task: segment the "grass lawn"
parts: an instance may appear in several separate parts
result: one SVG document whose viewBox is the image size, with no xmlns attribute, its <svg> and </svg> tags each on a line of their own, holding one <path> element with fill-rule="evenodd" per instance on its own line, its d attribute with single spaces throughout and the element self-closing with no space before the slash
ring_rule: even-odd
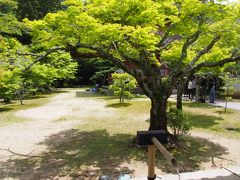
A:
<svg viewBox="0 0 240 180">
<path fill-rule="evenodd" d="M 97 130 L 103 128 L 108 130 L 110 134 L 119 133 L 119 132 L 126 133 L 130 133 L 135 132 L 138 130 L 146 130 L 149 125 L 149 114 L 151 105 L 149 100 L 145 98 L 135 98 L 127 101 L 123 104 L 119 104 L 117 98 L 112 97 L 93 94 L 88 98 L 92 98 L 107 102 L 106 108 L 113 108 L 118 111 L 116 115 L 110 119 L 106 119 L 96 121 L 94 117 L 90 118 L 85 125 L 80 127 L 86 130 Z M 205 131 L 213 133 L 218 133 L 224 136 L 236 138 L 240 137 L 240 111 L 228 109 L 227 112 L 224 112 L 224 108 L 220 107 L 216 107 L 203 103 L 199 103 L 188 101 L 184 101 L 183 106 L 184 112 L 186 112 L 189 119 L 191 119 L 193 127 L 192 126 L 193 130 L 198 130 Z M 174 100 L 170 100 L 173 104 L 174 104 Z M 94 123 L 94 126 L 91 126 L 91 123 Z M 123 129 L 121 125 L 125 126 Z"/>
<path fill-rule="evenodd" d="M 185 102 L 184 103 L 184 111 L 188 113 L 188 117 L 192 120 L 193 124 L 193 130 L 197 130 L 206 131 L 213 133 L 221 134 L 221 135 L 233 138 L 239 138 L 240 136 L 240 111 L 233 110 L 229 109 L 225 113 L 223 107 L 216 107 L 206 104 L 202 103 L 198 103 L 187 101 Z"/>
<path fill-rule="evenodd" d="M 21 118 L 14 115 L 16 111 L 25 109 L 37 107 L 43 105 L 48 102 L 50 98 L 54 96 L 58 93 L 62 92 L 64 91 L 57 91 L 55 92 L 48 93 L 37 95 L 32 97 L 28 97 L 23 100 L 24 105 L 21 105 L 19 101 L 18 100 L 14 100 L 10 103 L 8 103 L 0 102 L 0 126 L 6 126 L 15 123 L 29 121 L 30 119 Z"/>
</svg>

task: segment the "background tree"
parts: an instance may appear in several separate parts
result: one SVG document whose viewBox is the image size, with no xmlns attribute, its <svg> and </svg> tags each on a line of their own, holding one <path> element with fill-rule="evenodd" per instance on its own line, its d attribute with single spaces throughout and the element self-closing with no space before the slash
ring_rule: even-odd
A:
<svg viewBox="0 0 240 180">
<path fill-rule="evenodd" d="M 227 109 L 227 106 L 229 101 L 231 101 L 232 97 L 231 97 L 234 93 L 234 84 L 239 83 L 240 81 L 236 79 L 233 77 L 231 77 L 230 73 L 227 73 L 222 76 L 219 77 L 223 80 L 223 84 L 224 84 L 221 88 L 223 91 L 220 93 L 224 96 L 225 102 L 225 106 L 224 110 L 226 113 Z"/>
<path fill-rule="evenodd" d="M 69 7 L 64 11 L 60 11 L 54 14 L 48 14 L 43 20 L 32 22 L 26 21 L 27 25 L 32 29 L 32 35 L 35 36 L 33 43 L 44 48 L 59 46 L 70 52 L 71 56 L 76 59 L 85 58 L 102 58 L 110 61 L 134 77 L 147 97 L 151 99 L 150 124 L 149 130 L 160 129 L 167 130 L 167 117 L 166 113 L 167 101 L 177 81 L 183 77 L 206 67 L 210 68 L 218 66 L 222 66 L 226 63 L 240 61 L 239 47 L 239 4 L 234 5 L 223 5 L 212 2 L 203 3 L 197 0 L 168 0 L 158 1 L 146 0 L 142 1 L 138 0 L 132 0 L 124 2 L 113 0 L 93 0 L 88 4 L 83 4 L 82 1 L 76 1 L 66 0 L 63 4 Z M 161 69 L 167 66 L 169 73 L 163 73 L 167 69 Z"/>
<path fill-rule="evenodd" d="M 3 42 L 3 36 L 10 36 L 15 34 L 16 35 L 21 35 L 22 24 L 16 20 L 15 13 L 17 8 L 17 4 L 15 1 L 11 0 L 0 0 L 0 28 L 1 26 L 0 33 L 0 49 Z M 1 49 L 0 51 L 1 53 Z"/>
<path fill-rule="evenodd" d="M 114 91 L 114 95 L 118 96 L 119 98 L 119 103 L 124 103 L 125 96 L 126 97 L 131 97 L 132 95 L 131 91 L 135 88 L 136 88 L 136 82 L 135 78 L 130 75 L 126 73 L 120 73 L 122 74 L 114 73 L 112 75 L 113 83 L 114 84 L 110 85 L 110 90 Z"/>
<path fill-rule="evenodd" d="M 21 36 L 22 29 L 26 27 L 20 22 L 18 22 L 15 16 L 15 12 L 17 5 L 15 1 L 3 0 L 0 3 L 2 12 L 0 12 L 0 24 L 2 24 L 0 32 L 0 65 L 1 69 L 0 86 L 0 97 L 4 99 L 4 101 L 8 102 L 12 99 L 17 96 L 23 105 L 23 97 L 41 90 L 42 89 L 49 89 L 57 79 L 69 79 L 73 78 L 77 65 L 77 63 L 73 61 L 68 53 L 62 52 L 57 53 L 53 53 L 47 57 L 43 54 L 26 54 L 27 51 L 30 51 L 29 47 L 22 45 L 15 36 Z"/>
<path fill-rule="evenodd" d="M 4 99 L 4 102 L 10 102 L 16 92 L 17 91 L 19 90 L 21 86 L 22 80 L 17 69 L 13 70 L 15 71 L 4 71 L 1 78 L 0 79 L 0 97 Z"/>
<path fill-rule="evenodd" d="M 17 14 L 18 19 L 21 20 L 25 18 L 27 18 L 31 20 L 40 19 L 44 17 L 47 13 L 52 12 L 56 12 L 64 7 L 61 6 L 61 2 L 64 0 L 17 0 L 18 3 Z"/>
<path fill-rule="evenodd" d="M 110 74 L 116 72 L 117 68 L 117 67 L 110 62 L 105 60 L 100 59 L 96 60 L 97 59 L 91 59 L 90 62 L 94 65 L 95 69 L 94 68 L 94 73 L 90 78 L 91 81 L 95 81 L 97 83 L 103 85 L 108 85 L 108 79 Z"/>
</svg>

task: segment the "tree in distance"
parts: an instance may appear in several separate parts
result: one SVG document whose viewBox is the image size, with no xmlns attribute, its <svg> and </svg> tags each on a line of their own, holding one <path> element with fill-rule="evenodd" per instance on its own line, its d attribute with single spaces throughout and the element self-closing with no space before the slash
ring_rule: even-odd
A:
<svg viewBox="0 0 240 180">
<path fill-rule="evenodd" d="M 223 80 L 224 85 L 221 88 L 223 91 L 220 93 L 224 96 L 225 102 L 224 112 L 228 111 L 227 110 L 228 102 L 232 100 L 231 94 L 232 95 L 233 95 L 235 91 L 234 86 L 234 84 L 236 84 L 240 82 L 239 80 L 230 76 L 230 73 L 227 73 L 222 76 L 219 77 Z"/>
<path fill-rule="evenodd" d="M 109 89 L 113 91 L 114 91 L 114 95 L 118 96 L 119 98 L 119 103 L 124 103 L 124 101 L 125 97 L 129 98 L 130 97 L 133 95 L 131 92 L 135 87 L 136 89 L 136 83 L 137 83 L 134 77 L 133 77 L 127 73 L 123 73 L 117 74 L 119 73 L 114 73 L 112 74 L 113 84 L 109 86 L 111 87 Z"/>
</svg>

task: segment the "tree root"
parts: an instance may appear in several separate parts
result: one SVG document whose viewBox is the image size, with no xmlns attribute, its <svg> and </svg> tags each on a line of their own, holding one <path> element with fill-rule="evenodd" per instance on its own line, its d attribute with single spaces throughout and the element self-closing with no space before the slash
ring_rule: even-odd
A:
<svg viewBox="0 0 240 180">
<path fill-rule="evenodd" d="M 5 151 L 6 151 L 12 154 L 12 156 L 20 156 L 30 158 L 35 157 L 40 158 L 43 156 L 34 155 L 30 155 L 36 150 L 34 150 L 27 154 L 23 154 L 15 152 L 11 150 L 10 149 L 10 148 L 5 149 L 7 148 L 2 148 L 4 149 L 0 149 L 0 150 Z"/>
</svg>

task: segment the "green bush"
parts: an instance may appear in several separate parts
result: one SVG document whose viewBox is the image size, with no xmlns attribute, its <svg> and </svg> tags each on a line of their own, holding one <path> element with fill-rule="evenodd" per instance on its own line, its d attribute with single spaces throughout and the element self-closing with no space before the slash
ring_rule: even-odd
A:
<svg viewBox="0 0 240 180">
<path fill-rule="evenodd" d="M 167 115 L 168 119 L 168 124 L 171 129 L 173 133 L 173 136 L 176 138 L 181 135 L 187 134 L 192 127 L 192 123 L 190 119 L 188 119 L 185 113 L 180 109 L 175 108 L 170 105 L 168 109 Z"/>
<path fill-rule="evenodd" d="M 106 89 L 100 88 L 99 89 L 99 93 L 105 95 L 107 95 L 108 94 Z"/>
<path fill-rule="evenodd" d="M 124 103 L 124 100 L 126 97 L 129 98 L 133 96 L 132 91 L 136 86 L 137 82 L 135 78 L 127 73 L 123 73 L 119 74 L 117 73 L 113 73 L 112 76 L 113 80 L 113 84 L 111 85 L 110 85 L 109 89 L 114 92 L 114 95 L 119 97 L 119 103 Z"/>
</svg>

